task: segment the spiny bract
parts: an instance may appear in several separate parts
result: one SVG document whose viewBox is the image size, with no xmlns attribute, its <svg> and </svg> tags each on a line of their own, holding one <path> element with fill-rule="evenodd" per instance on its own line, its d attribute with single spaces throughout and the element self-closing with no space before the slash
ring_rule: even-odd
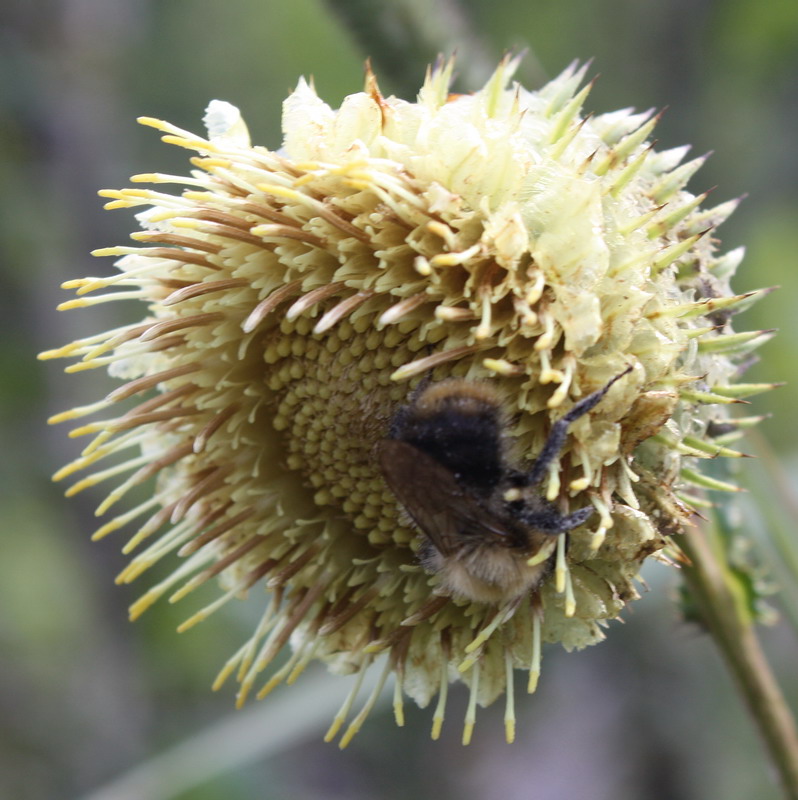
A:
<svg viewBox="0 0 798 800">
<path fill-rule="evenodd" d="M 634 583 L 643 559 L 666 547 L 688 516 L 688 486 L 735 490 L 701 475 L 694 459 L 739 455 L 725 445 L 755 418 L 729 419 L 727 406 L 768 386 L 733 383 L 739 360 L 770 335 L 768 331 L 732 332 L 730 317 L 762 293 L 733 295 L 727 284 L 743 253 L 718 254 L 712 232 L 735 208 L 734 200 L 706 210 L 684 187 L 704 158 L 681 163 L 688 148 L 656 152 L 648 141 L 658 117 L 628 110 L 582 117 L 584 68 L 573 66 L 536 93 L 510 83 L 516 62 L 505 58 L 484 88 L 471 95 L 449 95 L 452 62 L 431 69 L 415 103 L 382 96 L 370 72 L 364 89 L 333 111 L 304 80 L 284 103 L 284 145 L 278 152 L 252 145 L 238 109 L 217 100 L 208 106 L 206 139 L 151 118 L 139 120 L 162 131 L 164 141 L 193 151 L 191 176 L 137 175 L 134 183 L 185 185 L 177 194 L 141 188 L 102 192 L 111 208 L 141 208 L 135 246 L 105 248 L 94 254 L 119 257 L 114 276 L 70 281 L 78 296 L 61 309 L 132 299 L 146 309 L 141 321 L 82 339 L 41 357 L 79 357 L 69 372 L 102 367 L 125 382 L 101 401 L 60 414 L 52 422 L 102 414 L 71 432 L 94 439 L 57 479 L 90 468 L 68 495 L 111 478 L 119 481 L 97 510 L 103 515 L 133 487 L 155 478 L 150 498 L 103 524 L 93 538 L 133 525 L 125 552 L 139 551 L 117 580 L 128 584 L 166 556 L 175 570 L 132 605 L 133 619 L 164 594 L 176 601 L 215 576 L 222 596 L 184 622 L 185 629 L 254 586 L 270 595 L 261 623 L 219 674 L 216 687 L 235 674 L 241 703 L 256 684 L 259 697 L 318 658 L 337 673 L 364 672 L 376 661 L 385 660 L 377 687 L 342 737 L 344 745 L 360 726 L 389 673 L 395 674 L 394 707 L 401 724 L 403 694 L 423 706 L 438 694 L 432 736 L 441 732 L 448 682 L 461 676 L 471 688 L 463 740 L 469 741 L 476 708 L 507 692 L 507 739 L 513 738 L 513 669 L 526 668 L 533 691 L 540 671 L 541 640 L 577 649 L 603 639 L 602 628 L 638 595 Z M 597 514 L 556 545 L 552 569 L 535 598 L 498 608 L 441 596 L 414 556 L 419 541 L 382 478 L 374 455 L 395 411 L 422 377 L 464 377 L 494 382 L 512 415 L 513 450 L 519 465 L 532 462 L 555 418 L 631 365 L 592 414 L 576 421 L 543 490 L 566 510 L 592 504 Z M 268 680 L 261 675 L 286 644 L 293 654 Z M 351 711 L 353 692 L 327 735 L 333 738 Z M 115 465 L 95 472 L 95 464 L 119 454 Z"/>
</svg>

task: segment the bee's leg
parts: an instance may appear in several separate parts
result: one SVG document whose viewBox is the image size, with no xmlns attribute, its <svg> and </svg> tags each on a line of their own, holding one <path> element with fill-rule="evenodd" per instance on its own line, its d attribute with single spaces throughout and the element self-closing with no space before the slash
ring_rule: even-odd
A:
<svg viewBox="0 0 798 800">
<path fill-rule="evenodd" d="M 562 515 L 555 506 L 546 503 L 546 506 L 522 513 L 521 517 L 524 523 L 546 534 L 555 535 L 569 531 L 581 525 L 591 517 L 595 510 L 592 506 L 579 509 L 567 515 Z"/>
<path fill-rule="evenodd" d="M 595 510 L 591 505 L 577 510 L 561 518 L 561 532 L 569 531 L 581 525 L 589 519 L 594 514 Z"/>
<path fill-rule="evenodd" d="M 526 486 L 534 486 L 541 482 L 552 462 L 558 455 L 566 441 L 567 429 L 571 423 L 591 410 L 597 405 L 614 383 L 633 369 L 631 366 L 611 379 L 605 386 L 589 395 L 575 405 L 561 418 L 553 425 L 550 434 L 530 471 L 526 477 Z"/>
</svg>

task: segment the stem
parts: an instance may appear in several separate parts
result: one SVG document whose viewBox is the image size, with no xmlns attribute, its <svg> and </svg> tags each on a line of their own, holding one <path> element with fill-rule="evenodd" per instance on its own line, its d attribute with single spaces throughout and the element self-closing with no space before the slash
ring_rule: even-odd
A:
<svg viewBox="0 0 798 800">
<path fill-rule="evenodd" d="M 433 63 L 439 54 L 458 53 L 456 82 L 467 92 L 482 85 L 495 69 L 498 59 L 464 3 L 459 0 L 388 0 L 378 5 L 371 0 L 326 0 L 326 4 L 355 41 L 364 55 L 371 58 L 378 76 L 385 79 L 392 90 L 407 98 L 415 97 L 425 65 Z M 526 83 L 537 84 L 545 80 L 545 73 L 530 49 L 518 72 Z"/>
<path fill-rule="evenodd" d="M 696 527 L 680 538 L 679 544 L 692 563 L 682 570 L 708 629 L 733 675 L 764 740 L 765 746 L 780 777 L 785 797 L 791 800 L 798 800 L 798 736 L 794 719 L 758 641 L 750 615 L 744 613 L 728 582 L 721 555 L 714 551 L 709 539 L 709 532 Z"/>
</svg>

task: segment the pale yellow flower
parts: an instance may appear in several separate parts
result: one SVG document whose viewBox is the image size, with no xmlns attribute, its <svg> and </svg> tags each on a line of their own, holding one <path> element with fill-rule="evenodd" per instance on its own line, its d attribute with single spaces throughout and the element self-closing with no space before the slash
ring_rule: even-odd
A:
<svg viewBox="0 0 798 800">
<path fill-rule="evenodd" d="M 583 117 L 583 70 L 572 67 L 536 93 L 509 85 L 516 62 L 504 60 L 485 87 L 472 95 L 449 96 L 451 62 L 430 71 L 415 103 L 381 96 L 373 76 L 335 111 L 303 80 L 283 105 L 284 145 L 278 152 L 252 145 L 238 109 L 216 100 L 208 107 L 206 139 L 149 117 L 139 121 L 163 132 L 163 140 L 195 152 L 190 176 L 137 175 L 135 183 L 185 186 L 178 194 L 143 188 L 104 192 L 111 208 L 141 208 L 135 244 L 95 252 L 118 257 L 114 276 L 68 282 L 79 294 L 62 309 L 132 298 L 147 308 L 141 321 L 74 342 L 42 357 L 79 357 L 67 372 L 103 367 L 125 382 L 101 401 L 57 415 L 54 422 L 101 414 L 70 434 L 94 436 L 82 454 L 56 477 L 91 469 L 67 494 L 114 477 L 116 485 L 97 510 L 105 514 L 133 487 L 155 477 L 150 498 L 104 523 L 94 539 L 132 525 L 126 552 L 138 551 L 118 580 L 127 584 L 167 556 L 175 570 L 132 605 L 132 619 L 162 596 L 180 600 L 212 577 L 222 586 L 219 599 L 186 619 L 181 631 L 254 587 L 270 596 L 260 625 L 224 667 L 215 685 L 235 675 L 241 703 L 252 690 L 260 697 L 283 680 L 290 682 L 315 658 L 340 673 L 382 670 L 377 688 L 343 735 L 343 744 L 356 732 L 389 674 L 394 673 L 396 719 L 401 723 L 403 694 L 424 706 L 438 695 L 432 735 L 440 733 L 449 681 L 462 678 L 471 687 L 464 739 L 470 739 L 476 707 L 507 694 L 507 738 L 513 739 L 513 670 L 527 669 L 530 691 L 538 684 L 541 640 L 577 649 L 604 639 L 604 629 L 638 593 L 634 582 L 644 559 L 661 551 L 687 520 L 690 486 L 734 490 L 700 474 L 697 458 L 739 455 L 725 446 L 754 418 L 730 420 L 728 404 L 768 387 L 733 383 L 740 359 L 768 337 L 768 332 L 733 333 L 730 318 L 758 295 L 732 295 L 728 282 L 743 253 L 718 254 L 712 231 L 733 211 L 734 200 L 709 209 L 684 187 L 704 158 L 683 162 L 687 147 L 657 152 L 648 140 L 658 117 L 626 110 Z M 512 413 L 514 449 L 521 467 L 539 452 L 554 419 L 631 365 L 594 411 L 571 424 L 567 445 L 545 481 L 544 494 L 567 508 L 595 507 L 589 522 L 557 540 L 551 569 L 532 602 L 494 607 L 436 593 L 437 576 L 426 573 L 414 557 L 420 541 L 381 475 L 374 453 L 396 410 L 425 375 L 493 381 Z M 293 653 L 277 672 L 264 672 L 287 644 Z M 346 701 L 328 736 L 348 718 L 354 695 Z M 97 472 L 95 465 L 119 452 L 125 459 Z M 707 435 L 708 422 L 721 422 L 724 439 Z"/>
</svg>

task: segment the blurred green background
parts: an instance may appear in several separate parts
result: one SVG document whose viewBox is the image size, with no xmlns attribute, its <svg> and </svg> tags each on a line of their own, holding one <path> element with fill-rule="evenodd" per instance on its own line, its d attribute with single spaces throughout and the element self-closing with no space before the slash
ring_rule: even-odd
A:
<svg viewBox="0 0 798 800">
<path fill-rule="evenodd" d="M 100 374 L 63 375 L 61 362 L 36 362 L 35 353 L 102 329 L 117 309 L 56 314 L 62 280 L 108 271 L 110 263 L 91 260 L 89 250 L 126 241 L 134 222 L 128 212 L 105 213 L 97 189 L 125 187 L 130 173 L 186 171 L 185 152 L 162 145 L 154 132 L 134 124 L 137 115 L 150 115 L 199 132 L 206 102 L 221 97 L 241 107 L 257 144 L 280 146 L 280 102 L 300 75 L 313 75 L 320 95 L 333 105 L 362 86 L 363 60 L 371 54 L 383 91 L 411 98 L 436 50 L 458 47 L 462 79 L 477 80 L 504 50 L 530 48 L 520 76 L 532 88 L 576 59 L 594 58 L 592 73 L 601 73 L 588 109 L 669 107 L 657 131 L 660 149 L 691 142 L 694 154 L 715 151 L 689 187 L 696 193 L 717 185 L 715 201 L 749 195 L 720 233 L 726 248 L 748 247 L 734 288 L 783 287 L 746 314 L 746 327 L 781 328 L 749 379 L 788 381 L 787 387 L 754 399 L 754 410 L 774 414 L 762 427 L 781 464 L 774 478 L 763 458 L 743 464 L 741 480 L 752 490 L 743 507 L 743 524 L 761 539 L 760 556 L 786 588 L 782 601 L 796 609 L 795 578 L 765 534 L 777 532 L 795 546 L 795 516 L 773 485 L 794 486 L 798 448 L 795 303 L 798 296 L 798 157 L 798 4 L 793 0 L 466 0 L 365 3 L 355 26 L 317 0 L 169 0 L 5 0 L 0 11 L 0 323 L 0 493 L 3 527 L 0 592 L 0 796 L 22 800 L 52 798 L 318 798 L 559 799 L 747 800 L 778 797 L 759 743 L 708 636 L 679 620 L 673 601 L 678 578 L 661 565 L 646 568 L 652 591 L 632 607 L 625 625 L 612 624 L 607 642 L 576 655 L 549 648 L 538 694 L 519 698 L 519 735 L 513 746 L 504 745 L 500 706 L 481 712 L 470 750 L 459 745 L 465 693 L 454 687 L 441 741 L 429 741 L 430 712 L 407 708 L 407 727 L 397 730 L 384 706 L 343 754 L 320 739 L 346 688 L 319 670 L 247 711 L 234 713 L 232 692 L 208 690 L 217 669 L 246 636 L 264 598 L 232 605 L 183 636 L 173 632 L 188 610 L 161 604 L 131 626 L 125 610 L 141 589 L 112 585 L 124 562 L 116 539 L 90 544 L 97 493 L 66 501 L 48 476 L 78 453 L 78 444 L 44 423 L 46 416 L 105 394 L 112 382 Z M 795 630 L 783 622 L 761 631 L 765 648 L 794 708 L 798 699 Z M 395 47 L 368 48 L 371 25 L 389 31 Z M 420 18 L 426 38 L 407 34 Z"/>
</svg>

